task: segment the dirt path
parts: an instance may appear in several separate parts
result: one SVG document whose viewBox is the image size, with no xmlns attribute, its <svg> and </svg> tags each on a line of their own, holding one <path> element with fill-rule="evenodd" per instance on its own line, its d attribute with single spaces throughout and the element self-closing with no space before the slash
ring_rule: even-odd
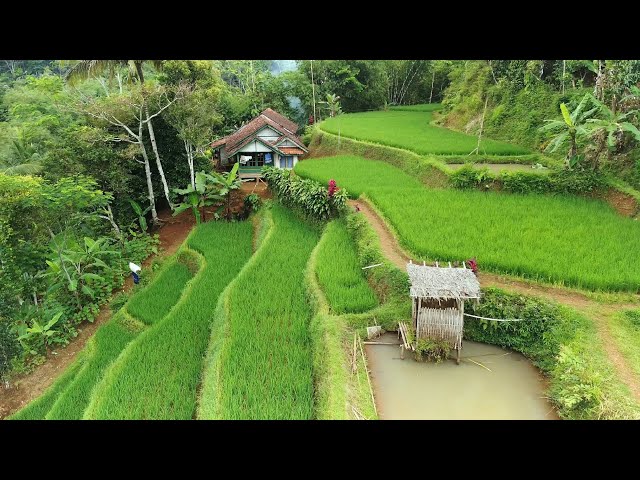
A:
<svg viewBox="0 0 640 480">
<path fill-rule="evenodd" d="M 0 420 L 11 414 L 42 394 L 73 361 L 99 327 L 112 316 L 108 304 L 104 304 L 93 323 L 82 324 L 78 331 L 78 336 L 71 341 L 66 347 L 49 351 L 45 362 L 27 375 L 14 379 L 9 388 L 0 387 Z M 159 214 L 160 219 L 165 222 L 160 228 L 158 232 L 160 239 L 160 257 L 169 256 L 176 252 L 178 248 L 186 238 L 194 224 L 194 218 L 189 210 L 173 218 L 170 211 L 164 211 Z M 132 278 L 128 277 L 120 291 L 129 291 L 133 285 Z M 143 262 L 143 267 L 149 266 L 153 259 L 153 255 Z"/>
<path fill-rule="evenodd" d="M 482 287 L 495 287 L 516 293 L 541 297 L 572 307 L 593 320 L 596 326 L 604 348 L 619 377 L 628 387 L 637 400 L 640 401 L 640 379 L 634 373 L 619 350 L 616 343 L 609 330 L 609 325 L 612 315 L 621 310 L 640 307 L 639 303 L 615 303 L 604 305 L 591 299 L 581 292 L 565 288 L 530 283 L 512 278 L 490 273 L 479 273 L 479 279 Z M 398 267 L 404 270 L 410 257 L 406 253 L 400 246 L 385 223 L 365 201 L 359 200 L 350 200 L 349 205 L 353 206 L 357 204 L 360 210 L 366 217 L 380 239 L 382 250 L 385 256 Z M 414 263 L 418 263 L 414 258 Z"/>
</svg>

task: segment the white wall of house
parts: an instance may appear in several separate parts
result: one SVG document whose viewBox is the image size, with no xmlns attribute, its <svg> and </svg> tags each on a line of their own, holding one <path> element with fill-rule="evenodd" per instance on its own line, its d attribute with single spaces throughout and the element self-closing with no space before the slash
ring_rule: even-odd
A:
<svg viewBox="0 0 640 480">
<path fill-rule="evenodd" d="M 258 152 L 272 152 L 273 150 L 272 149 L 257 141 L 252 141 L 240 149 L 239 152 L 247 152 L 251 153 Z"/>
<path fill-rule="evenodd" d="M 270 127 L 266 126 L 257 132 L 257 136 L 267 141 L 273 141 L 280 137 L 281 135 Z"/>
<path fill-rule="evenodd" d="M 299 146 L 295 144 L 295 143 L 288 139 L 284 139 L 281 143 L 278 144 L 279 148 L 280 146 L 287 147 L 295 147 Z"/>
</svg>

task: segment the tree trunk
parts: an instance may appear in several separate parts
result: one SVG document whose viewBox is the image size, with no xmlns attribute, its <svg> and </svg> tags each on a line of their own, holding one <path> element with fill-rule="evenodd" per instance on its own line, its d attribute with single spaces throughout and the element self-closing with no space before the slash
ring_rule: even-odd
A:
<svg viewBox="0 0 640 480">
<path fill-rule="evenodd" d="M 107 97 L 111 96 L 110 95 L 110 94 L 105 81 L 104 78 L 99 78 L 98 80 L 100 84 L 103 88 Z"/>
<path fill-rule="evenodd" d="M 163 186 L 165 196 L 168 202 L 171 209 L 173 209 L 173 205 L 170 198 L 169 188 L 166 179 L 157 147 L 155 136 L 151 120 L 149 116 L 148 108 L 145 102 L 145 111 L 147 127 L 149 132 L 152 149 L 154 153 L 156 161 L 157 168 L 160 175 Z"/>
<path fill-rule="evenodd" d="M 144 161 L 146 180 L 148 191 L 148 197 L 150 204 L 152 216 L 152 223 L 156 226 L 159 222 L 155 205 L 155 199 L 151 177 L 151 172 L 150 165 L 147 153 L 143 141 L 143 134 L 142 121 L 140 121 L 139 128 L 139 136 L 138 138 L 139 144 Z"/>
<path fill-rule="evenodd" d="M 119 93 L 120 94 L 122 95 L 123 91 L 123 87 L 122 78 L 121 74 L 118 71 L 116 74 L 116 78 L 118 83 Z"/>
<path fill-rule="evenodd" d="M 187 156 L 188 163 L 190 171 L 190 178 L 192 187 L 195 189 L 195 181 L 194 166 L 193 149 L 191 144 L 185 140 L 184 143 L 185 149 Z"/>
<path fill-rule="evenodd" d="M 433 93 L 435 78 L 435 70 L 434 68 L 432 75 L 431 89 L 430 93 L 429 102 L 431 105 L 432 101 Z"/>
<path fill-rule="evenodd" d="M 477 146 L 475 150 L 477 155 L 479 155 L 479 149 L 481 142 L 484 124 L 485 117 L 488 101 L 488 95 L 485 100 L 485 102 L 482 116 L 480 128 L 478 137 Z"/>
<path fill-rule="evenodd" d="M 313 105 L 313 111 L 314 125 L 318 120 L 316 114 L 316 109 L 315 88 L 314 80 L 313 67 L 313 60 L 310 60 L 311 76 L 312 89 Z"/>
<path fill-rule="evenodd" d="M 603 86 L 604 78 L 604 71 L 602 61 L 598 59 L 598 70 L 596 79 L 595 84 L 594 95 L 601 103 L 604 99 L 604 84 Z"/>
</svg>

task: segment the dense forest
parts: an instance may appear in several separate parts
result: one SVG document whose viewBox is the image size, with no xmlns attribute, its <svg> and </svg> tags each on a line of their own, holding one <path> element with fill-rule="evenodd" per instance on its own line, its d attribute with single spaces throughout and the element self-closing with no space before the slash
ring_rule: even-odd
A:
<svg viewBox="0 0 640 480">
<path fill-rule="evenodd" d="M 160 221 L 158 212 L 179 206 L 185 185 L 195 187 L 194 172 L 211 170 L 209 143 L 230 133 L 269 106 L 298 123 L 303 140 L 310 140 L 310 124 L 343 113 L 388 109 L 398 105 L 441 103 L 443 107 L 434 121 L 449 128 L 508 142 L 562 159 L 567 172 L 614 177 L 640 189 L 639 107 L 640 60 L 484 60 L 462 61 L 426 60 L 298 60 L 294 70 L 280 71 L 272 61 L 142 60 L 23 61 L 1 60 L 0 65 L 0 327 L 0 375 L 23 371 L 40 362 L 48 346 L 64 344 L 74 337 L 81 322 L 93 320 L 101 306 L 122 283 L 130 261 L 141 262 L 158 247 L 154 229 Z"/>
</svg>

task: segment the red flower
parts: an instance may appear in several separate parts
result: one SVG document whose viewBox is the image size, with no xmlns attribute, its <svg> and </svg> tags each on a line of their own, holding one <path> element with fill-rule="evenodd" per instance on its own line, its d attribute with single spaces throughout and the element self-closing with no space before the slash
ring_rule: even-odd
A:
<svg viewBox="0 0 640 480">
<path fill-rule="evenodd" d="M 477 274 L 478 268 L 478 264 L 475 258 L 475 257 L 466 261 L 467 265 L 470 267 L 474 274 Z"/>
<path fill-rule="evenodd" d="M 328 183 L 328 196 L 331 197 L 338 191 L 338 188 L 336 184 L 335 180 L 331 179 Z"/>
</svg>

